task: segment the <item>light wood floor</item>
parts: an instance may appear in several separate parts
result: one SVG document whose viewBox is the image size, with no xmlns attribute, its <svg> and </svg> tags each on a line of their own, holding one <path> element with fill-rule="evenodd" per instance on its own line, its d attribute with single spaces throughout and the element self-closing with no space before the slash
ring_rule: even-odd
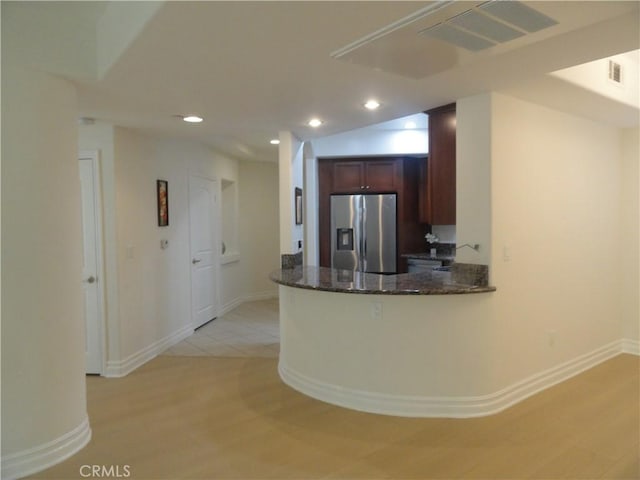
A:
<svg viewBox="0 0 640 480">
<path fill-rule="evenodd" d="M 522 478 L 555 479 L 640 478 L 639 386 L 640 358 L 622 354 L 570 380 L 545 391 L 495 416 L 472 419 L 420 419 L 398 418 L 356 412 L 322 403 L 291 390 L 278 379 L 276 359 L 160 356 L 123 379 L 88 378 L 88 401 L 93 437 L 88 447 L 63 463 L 32 477 L 46 479 L 76 479 L 81 465 L 129 465 L 132 479 L 310 479 L 331 478 L 354 479 L 418 479 L 435 478 L 518 479 Z"/>
</svg>

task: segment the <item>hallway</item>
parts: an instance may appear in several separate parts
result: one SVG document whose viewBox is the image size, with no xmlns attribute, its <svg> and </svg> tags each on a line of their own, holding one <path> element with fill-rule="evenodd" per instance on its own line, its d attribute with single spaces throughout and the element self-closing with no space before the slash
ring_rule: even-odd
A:
<svg viewBox="0 0 640 480">
<path fill-rule="evenodd" d="M 175 356 L 197 356 L 277 358 L 279 350 L 279 334 L 278 299 L 269 299 L 245 303 L 199 328 L 193 335 L 166 350 L 162 355 Z"/>
</svg>

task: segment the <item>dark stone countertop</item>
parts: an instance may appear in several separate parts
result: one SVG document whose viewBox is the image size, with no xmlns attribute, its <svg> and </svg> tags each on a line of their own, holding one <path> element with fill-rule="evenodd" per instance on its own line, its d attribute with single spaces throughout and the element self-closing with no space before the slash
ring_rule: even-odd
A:
<svg viewBox="0 0 640 480">
<path fill-rule="evenodd" d="M 401 257 L 409 259 L 430 260 L 437 260 L 445 262 L 452 262 L 455 260 L 455 256 L 449 255 L 437 254 L 436 257 L 431 257 L 430 252 L 422 252 L 418 253 L 413 253 L 401 254 Z"/>
<path fill-rule="evenodd" d="M 345 293 L 368 294 L 413 295 L 432 295 L 482 293 L 495 291 L 496 287 L 475 285 L 456 282 L 451 272 L 431 271 L 433 272 L 385 275 L 366 273 L 322 267 L 295 267 L 297 268 L 276 270 L 270 274 L 270 279 L 279 284 L 297 288 Z"/>
</svg>

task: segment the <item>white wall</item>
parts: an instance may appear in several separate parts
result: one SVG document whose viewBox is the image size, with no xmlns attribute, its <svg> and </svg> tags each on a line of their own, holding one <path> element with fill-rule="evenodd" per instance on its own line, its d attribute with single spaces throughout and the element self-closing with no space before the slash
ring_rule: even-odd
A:
<svg viewBox="0 0 640 480">
<path fill-rule="evenodd" d="M 356 156 L 381 155 L 393 155 L 426 154 L 428 150 L 428 129 L 422 129 L 407 130 L 403 129 L 390 130 L 382 129 L 359 129 L 356 130 L 312 140 L 313 148 L 317 157 Z"/>
<path fill-rule="evenodd" d="M 634 51 L 597 60 L 551 73 L 551 75 L 606 97 L 637 108 L 640 94 L 639 61 L 640 51 Z M 618 84 L 608 79 L 609 59 L 621 65 L 622 73 L 622 82 Z"/>
<path fill-rule="evenodd" d="M 295 187 L 303 188 L 303 145 L 291 132 L 283 131 L 279 133 L 280 142 L 279 149 L 279 196 L 280 214 L 279 218 L 280 228 L 280 254 L 291 254 L 301 251 L 297 243 L 303 241 L 303 225 L 295 225 L 295 210 L 294 191 Z"/>
<path fill-rule="evenodd" d="M 120 366 L 125 372 L 142 361 L 142 352 L 170 337 L 175 333 L 190 327 L 190 286 L 188 192 L 188 177 L 184 162 L 191 152 L 180 145 L 160 141 L 125 128 L 116 127 L 114 139 L 116 184 L 118 287 L 121 358 L 115 362 L 111 358 L 108 364 L 112 368 Z M 169 191 L 169 227 L 157 227 L 156 179 L 168 180 Z M 165 250 L 160 249 L 160 239 L 168 239 L 169 247 Z"/>
<path fill-rule="evenodd" d="M 220 297 L 222 309 L 220 313 L 222 314 L 234 308 L 242 302 L 245 294 L 245 278 L 243 274 L 242 266 L 236 261 L 222 263 L 220 270 Z M 224 157 L 214 152 L 208 151 L 208 156 L 203 158 L 195 166 L 192 160 L 189 167 L 190 172 L 218 179 L 219 182 L 223 179 L 234 182 L 239 191 L 242 187 L 242 182 L 239 176 L 239 163 L 235 160 Z M 231 256 L 236 257 L 233 252 L 228 252 Z"/>
<path fill-rule="evenodd" d="M 461 247 L 456 253 L 456 260 L 461 263 L 491 264 L 492 184 L 491 175 L 492 169 L 491 160 L 491 95 L 478 95 L 457 100 L 456 113 L 456 231 L 457 244 L 479 244 L 479 251 Z"/>
<path fill-rule="evenodd" d="M 621 201 L 622 229 L 619 250 L 620 257 L 619 265 L 622 275 L 621 282 L 623 326 L 622 331 L 623 338 L 640 342 L 640 251 L 640 210 L 639 206 L 640 200 L 640 137 L 638 128 L 622 130 L 622 184 Z"/>
<path fill-rule="evenodd" d="M 106 4 L 105 9 L 95 25 L 96 48 L 92 55 L 96 64 L 96 72 L 99 77 L 103 77 L 138 36 L 146 25 L 162 6 L 164 2 L 156 1 L 146 1 L 142 2 L 110 2 Z"/>
<path fill-rule="evenodd" d="M 240 261 L 242 268 L 244 294 L 247 299 L 256 299 L 277 296 L 277 285 L 269 280 L 269 273 L 280 267 L 279 243 L 279 226 L 278 217 L 279 213 L 278 196 L 278 165 L 270 162 L 262 162 L 240 161 L 239 166 L 239 176 L 241 180 L 239 195 L 239 213 Z"/>
<path fill-rule="evenodd" d="M 80 219 L 80 188 L 77 159 L 77 140 L 75 88 L 65 80 L 7 65 L 3 61 L 2 70 L 2 402 L 2 478 L 13 478 L 40 470 L 60 461 L 81 448 L 89 441 L 91 435 L 86 410 L 85 375 L 85 334 L 82 292 L 82 241 Z"/>
<path fill-rule="evenodd" d="M 80 11 L 66 10 L 64 3 L 46 5 L 39 2 L 3 2 L 2 7 L 2 39 L 5 45 L 15 45 L 19 48 L 4 48 L 2 54 L 3 65 L 8 61 L 24 66 L 61 75 L 65 75 L 76 78 L 95 78 L 96 68 L 95 52 L 98 47 L 95 31 L 96 13 L 91 13 L 90 7 Z"/>
<path fill-rule="evenodd" d="M 304 265 L 313 266 L 319 265 L 319 226 L 318 181 L 318 165 L 316 156 L 311 142 L 308 141 L 303 144 L 303 158 L 304 190 L 303 194 L 304 206 L 303 210 L 304 214 L 304 257 L 303 261 Z"/>
<path fill-rule="evenodd" d="M 476 225 L 479 220 L 488 222 L 491 227 L 490 234 L 478 226 L 482 244 L 490 239 L 493 251 L 489 257 L 492 283 L 499 289 L 492 297 L 492 314 L 485 333 L 492 338 L 496 366 L 503 360 L 495 374 L 503 382 L 509 383 L 580 356 L 621 338 L 622 302 L 628 302 L 621 293 L 621 269 L 626 257 L 620 248 L 621 232 L 629 219 L 621 216 L 621 138 L 619 129 L 498 94 L 487 94 L 458 101 L 458 164 L 464 170 L 477 161 L 486 164 L 490 160 L 490 181 L 481 176 L 475 180 L 480 183 L 475 198 L 459 192 L 458 201 L 459 242 L 471 237 L 469 225 Z M 510 258 L 503 257 L 505 246 Z"/>
</svg>

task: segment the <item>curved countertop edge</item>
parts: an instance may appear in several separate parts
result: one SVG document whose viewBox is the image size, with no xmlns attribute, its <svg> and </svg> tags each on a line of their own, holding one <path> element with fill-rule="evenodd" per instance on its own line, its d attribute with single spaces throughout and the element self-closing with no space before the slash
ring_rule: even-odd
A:
<svg viewBox="0 0 640 480">
<path fill-rule="evenodd" d="M 481 286 L 458 283 L 452 280 L 450 272 L 439 272 L 415 273 L 384 275 L 340 270 L 324 267 L 297 267 L 292 269 L 281 269 L 274 271 L 270 274 L 270 279 L 280 285 L 296 288 L 339 293 L 363 294 L 400 295 L 451 295 L 493 292 L 497 290 L 495 286 Z"/>
</svg>

